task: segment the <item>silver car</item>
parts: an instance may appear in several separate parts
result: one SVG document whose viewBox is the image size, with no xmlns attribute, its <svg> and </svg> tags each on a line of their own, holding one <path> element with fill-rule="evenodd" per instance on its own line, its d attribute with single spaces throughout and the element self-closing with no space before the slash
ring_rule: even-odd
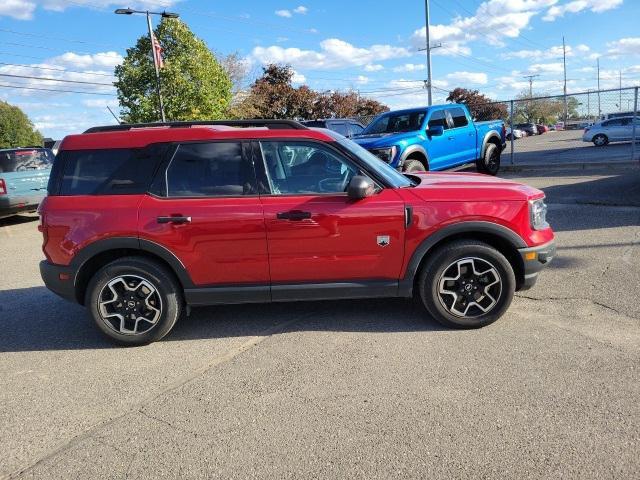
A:
<svg viewBox="0 0 640 480">
<path fill-rule="evenodd" d="M 640 141 L 640 117 L 627 116 L 615 118 L 599 122 L 589 127 L 585 128 L 583 136 L 583 141 L 588 142 L 593 142 L 595 146 L 604 146 L 611 142 L 616 142 L 631 141 L 633 137 L 634 123 L 635 125 L 635 131 L 636 141 Z"/>
</svg>

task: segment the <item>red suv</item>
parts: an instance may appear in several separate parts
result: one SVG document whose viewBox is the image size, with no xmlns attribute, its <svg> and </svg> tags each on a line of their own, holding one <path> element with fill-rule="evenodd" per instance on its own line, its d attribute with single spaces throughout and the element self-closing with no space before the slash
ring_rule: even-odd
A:
<svg viewBox="0 0 640 480">
<path fill-rule="evenodd" d="M 307 128 L 297 122 L 282 120 L 259 120 L 128 125 L 97 127 L 65 138 L 53 165 L 47 197 L 40 207 L 45 259 L 40 270 L 47 287 L 64 298 L 86 305 L 99 328 L 113 340 L 125 344 L 144 344 L 164 338 L 188 307 L 219 304 L 378 297 L 419 297 L 430 316 L 450 327 L 477 328 L 496 321 L 508 308 L 515 291 L 533 286 L 540 270 L 554 257 L 554 234 L 545 219 L 544 193 L 525 185 L 478 174 L 454 173 L 401 174 L 350 140 L 330 130 Z"/>
</svg>

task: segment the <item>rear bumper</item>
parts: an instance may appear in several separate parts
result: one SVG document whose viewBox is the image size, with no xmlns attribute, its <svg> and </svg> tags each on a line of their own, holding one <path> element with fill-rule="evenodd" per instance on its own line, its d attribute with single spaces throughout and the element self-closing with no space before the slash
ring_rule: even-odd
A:
<svg viewBox="0 0 640 480">
<path fill-rule="evenodd" d="M 552 260 L 556 253 L 556 246 L 554 240 L 545 244 L 539 246 L 520 249 L 518 250 L 522 259 L 524 267 L 524 280 L 519 290 L 526 290 L 534 286 L 537 280 L 539 274 Z"/>
<path fill-rule="evenodd" d="M 0 218 L 1 218 L 23 212 L 35 211 L 42 200 L 45 196 L 22 196 L 2 195 L 0 198 Z"/>
<path fill-rule="evenodd" d="M 66 300 L 77 303 L 74 284 L 75 272 L 69 267 L 54 265 L 45 260 L 40 262 L 40 271 L 42 279 L 46 287 L 53 292 Z"/>
</svg>

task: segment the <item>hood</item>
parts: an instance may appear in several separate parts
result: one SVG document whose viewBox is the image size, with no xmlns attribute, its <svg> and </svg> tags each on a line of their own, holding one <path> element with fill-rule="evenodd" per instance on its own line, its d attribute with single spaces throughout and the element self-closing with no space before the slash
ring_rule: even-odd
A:
<svg viewBox="0 0 640 480">
<path fill-rule="evenodd" d="M 351 139 L 366 149 L 375 148 L 382 148 L 400 144 L 404 141 L 413 140 L 420 136 L 425 137 L 420 139 L 425 141 L 426 137 L 421 131 L 412 131 L 408 132 L 391 133 L 381 134 L 368 134 L 355 136 Z"/>
<path fill-rule="evenodd" d="M 544 196 L 543 192 L 527 185 L 483 174 L 454 172 L 447 173 L 427 172 L 411 176 L 419 179 L 420 183 L 409 190 L 420 199 L 428 201 L 463 201 L 467 200 L 474 201 L 525 201 Z"/>
</svg>

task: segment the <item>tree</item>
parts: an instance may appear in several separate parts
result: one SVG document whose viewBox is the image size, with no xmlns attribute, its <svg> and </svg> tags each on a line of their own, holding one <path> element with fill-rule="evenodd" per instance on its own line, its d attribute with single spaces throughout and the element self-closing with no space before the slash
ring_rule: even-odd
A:
<svg viewBox="0 0 640 480">
<path fill-rule="evenodd" d="M 0 148 L 7 148 L 23 146 L 31 146 L 42 145 L 43 138 L 39 131 L 36 130 L 27 115 L 19 108 L 3 101 L 0 101 Z"/>
<path fill-rule="evenodd" d="M 177 19 L 163 18 L 155 31 L 155 35 L 162 47 L 164 66 L 160 71 L 162 93 L 167 120 L 209 120 L 223 117 L 231 100 L 232 81 L 227 73 L 203 41 L 197 38 L 184 23 Z M 135 47 L 128 49 L 124 62 L 115 68 L 116 82 L 122 117 L 128 122 L 147 122 L 156 121 L 160 118 L 156 88 L 155 72 L 151 53 L 150 40 L 147 35 L 138 39 Z"/>
<path fill-rule="evenodd" d="M 290 66 L 286 66 L 271 64 L 263 68 L 263 74 L 252 85 L 249 91 L 244 95 L 239 95 L 239 100 L 235 102 L 230 111 L 230 116 L 237 118 L 248 118 L 252 116 L 258 118 L 284 118 L 305 119 L 375 115 L 384 111 L 388 111 L 388 107 L 375 100 L 361 97 L 355 92 L 317 92 L 304 85 L 296 88 L 292 86 L 293 71 Z"/>
<path fill-rule="evenodd" d="M 507 104 L 494 102 L 489 98 L 481 93 L 477 90 L 470 90 L 462 88 L 456 88 L 449 93 L 446 100 L 449 102 L 465 104 L 469 109 L 473 118 L 480 121 L 485 120 L 506 119 L 508 115 Z"/>
<path fill-rule="evenodd" d="M 552 124 L 562 118 L 564 114 L 564 102 L 562 98 L 555 99 L 537 98 L 543 95 L 535 94 L 532 96 L 526 91 L 517 96 L 517 100 L 514 105 L 514 118 L 516 122 Z"/>
</svg>

